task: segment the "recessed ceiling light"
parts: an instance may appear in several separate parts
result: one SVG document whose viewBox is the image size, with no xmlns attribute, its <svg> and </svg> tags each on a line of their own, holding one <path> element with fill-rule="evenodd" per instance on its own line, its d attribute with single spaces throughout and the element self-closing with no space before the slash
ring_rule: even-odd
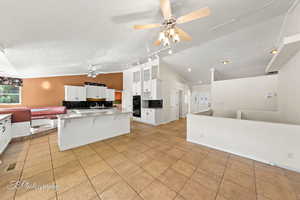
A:
<svg viewBox="0 0 300 200">
<path fill-rule="evenodd" d="M 278 53 L 278 50 L 277 49 L 273 49 L 270 53 L 274 55 Z"/>
<path fill-rule="evenodd" d="M 152 61 L 151 57 L 149 57 L 148 60 L 150 63 Z"/>
<path fill-rule="evenodd" d="M 188 68 L 188 72 L 191 72 L 193 70 L 190 68 Z"/>
<path fill-rule="evenodd" d="M 167 52 L 171 55 L 173 53 L 171 49 Z"/>
<path fill-rule="evenodd" d="M 223 59 L 222 64 L 226 65 L 230 63 L 230 61 L 228 60 L 224 60 Z"/>
</svg>

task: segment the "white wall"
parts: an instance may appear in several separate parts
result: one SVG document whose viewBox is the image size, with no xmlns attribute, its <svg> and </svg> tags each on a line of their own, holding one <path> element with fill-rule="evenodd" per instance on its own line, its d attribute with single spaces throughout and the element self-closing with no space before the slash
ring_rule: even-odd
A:
<svg viewBox="0 0 300 200">
<path fill-rule="evenodd" d="M 279 95 L 279 109 L 282 115 L 282 122 L 296 124 L 300 124 L 300 108 L 299 104 L 300 100 L 300 77 L 299 79 L 300 71 L 300 52 L 298 52 L 284 67 L 283 65 L 279 73 L 279 79 L 278 77 L 279 89 L 278 93 Z M 284 36 L 291 36 L 295 34 L 300 34 L 300 21 L 299 23 L 300 15 L 300 3 L 298 6 L 294 8 L 287 18 L 286 25 L 284 28 Z"/>
<path fill-rule="evenodd" d="M 133 73 L 132 69 L 128 70 L 123 71 L 123 84 L 122 101 L 122 108 L 125 109 L 132 111 L 132 89 L 133 77 Z"/>
<path fill-rule="evenodd" d="M 268 122 L 272 122 L 276 123 L 281 122 L 281 113 L 278 111 L 265 111 L 247 110 L 239 110 L 237 114 L 238 118 L 241 119 L 246 120 L 263 121 Z"/>
<path fill-rule="evenodd" d="M 295 57 L 280 70 L 279 75 L 278 82 L 279 80 L 279 108 L 281 112 L 282 116 L 282 122 L 288 123 L 299 124 L 300 124 L 300 76 L 300 51 Z"/>
<path fill-rule="evenodd" d="M 182 91 L 182 116 L 179 117 L 185 117 L 189 110 L 189 87 L 187 83 L 178 73 L 171 69 L 171 67 L 167 64 L 163 62 L 160 62 L 160 77 L 162 81 L 162 91 L 164 107 L 163 110 L 164 115 L 162 119 L 164 124 L 165 123 L 175 120 L 174 119 L 174 113 L 176 108 L 175 107 L 173 99 L 175 94 L 176 96 L 179 91 Z"/>
<path fill-rule="evenodd" d="M 275 123 L 271 123 L 254 121 L 243 120 L 223 118 L 203 116 L 199 115 L 189 114 L 187 120 L 187 140 L 191 142 L 207 146 L 235 154 L 252 159 L 290 169 L 300 172 L 300 147 L 299 143 L 300 139 L 300 126 Z"/>
<path fill-rule="evenodd" d="M 209 84 L 205 85 L 200 85 L 194 86 L 192 87 L 191 98 L 191 103 L 190 101 L 191 109 L 191 113 L 197 113 L 201 111 L 209 108 L 211 104 L 211 85 Z M 207 102 L 201 100 L 201 98 L 207 98 Z"/>
<path fill-rule="evenodd" d="M 226 117 L 235 118 L 237 110 L 254 110 L 277 111 L 277 81 L 278 75 L 270 75 L 268 76 L 263 76 L 247 78 L 228 80 L 220 81 L 216 81 L 212 83 L 212 90 L 211 88 L 212 96 L 212 108 L 214 111 L 214 116 Z"/>
</svg>

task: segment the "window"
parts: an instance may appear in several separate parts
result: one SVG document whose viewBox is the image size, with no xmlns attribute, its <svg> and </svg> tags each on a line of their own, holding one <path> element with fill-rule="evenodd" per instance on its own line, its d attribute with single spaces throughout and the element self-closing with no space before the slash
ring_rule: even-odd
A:
<svg viewBox="0 0 300 200">
<path fill-rule="evenodd" d="M 0 104 L 20 104 L 21 102 L 21 87 L 19 87 L 11 85 L 0 85 Z"/>
</svg>

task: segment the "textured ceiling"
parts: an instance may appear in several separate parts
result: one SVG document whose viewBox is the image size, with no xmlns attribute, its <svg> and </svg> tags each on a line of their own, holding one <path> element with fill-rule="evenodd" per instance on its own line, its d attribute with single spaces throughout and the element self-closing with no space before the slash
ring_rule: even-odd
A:
<svg viewBox="0 0 300 200">
<path fill-rule="evenodd" d="M 132 63 L 147 56 L 147 47 L 151 52 L 158 49 L 151 44 L 156 39 L 159 29 L 135 31 L 132 26 L 136 24 L 144 24 L 156 22 L 161 22 L 161 15 L 159 9 L 159 0 L 145 0 L 141 1 L 131 0 L 92 0 L 88 1 L 84 0 L 28 0 L 24 1 L 14 0 L 0 0 L 0 46 L 5 47 L 5 54 L 0 53 L 0 71 L 26 77 L 33 77 L 42 76 L 86 73 L 88 64 L 99 64 L 98 71 L 105 72 L 122 71 L 127 63 Z M 179 26 L 189 33 L 193 38 L 193 42 L 182 42 L 172 47 L 174 52 L 172 55 L 164 54 L 160 58 L 181 74 L 184 78 L 193 83 L 209 81 L 209 69 L 213 67 L 218 71 L 218 76 L 222 79 L 259 75 L 264 73 L 264 68 L 272 56 L 268 52 L 278 44 L 278 39 L 284 15 L 294 0 L 200 0 L 171 0 L 174 16 L 180 16 L 199 8 L 207 6 L 211 8 L 213 14 L 209 17 Z M 219 64 L 222 59 L 231 59 L 231 63 L 227 65 Z M 187 72 L 188 67 L 192 67 L 192 73 Z"/>
</svg>

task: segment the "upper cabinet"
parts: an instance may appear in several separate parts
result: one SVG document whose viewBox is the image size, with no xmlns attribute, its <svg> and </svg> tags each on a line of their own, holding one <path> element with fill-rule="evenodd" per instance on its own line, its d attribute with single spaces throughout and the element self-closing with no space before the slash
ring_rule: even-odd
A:
<svg viewBox="0 0 300 200">
<path fill-rule="evenodd" d="M 113 89 L 106 89 L 106 101 L 115 101 L 115 90 Z"/>
<path fill-rule="evenodd" d="M 146 67 L 144 68 L 143 69 L 143 90 L 144 94 L 146 92 L 151 92 L 151 67 Z"/>
<path fill-rule="evenodd" d="M 137 69 L 133 71 L 133 76 L 132 91 L 133 95 L 141 95 L 141 73 L 142 73 L 141 69 Z"/>
<path fill-rule="evenodd" d="M 87 85 L 85 86 L 86 90 L 86 94 L 87 98 L 96 99 L 102 99 L 106 98 L 106 87 L 100 86 Z"/>
<path fill-rule="evenodd" d="M 143 68 L 143 99 L 148 100 L 152 100 L 161 99 L 161 89 L 160 85 L 161 81 L 159 79 L 159 66 L 155 64 L 149 63 L 148 66 Z"/>
<path fill-rule="evenodd" d="M 65 101 L 86 101 L 86 91 L 85 87 L 77 86 L 65 86 Z"/>
<path fill-rule="evenodd" d="M 159 79 L 159 68 L 158 64 L 152 64 L 151 69 L 151 77 L 152 81 L 154 79 Z"/>
</svg>

